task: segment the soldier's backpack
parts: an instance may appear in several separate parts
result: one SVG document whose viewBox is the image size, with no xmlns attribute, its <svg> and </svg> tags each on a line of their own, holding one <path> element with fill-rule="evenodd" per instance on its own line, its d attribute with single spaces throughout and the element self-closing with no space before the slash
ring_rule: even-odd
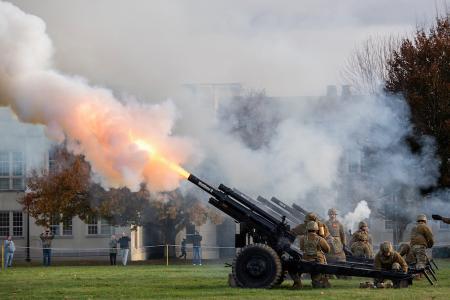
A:
<svg viewBox="0 0 450 300">
<path fill-rule="evenodd" d="M 304 246 L 304 254 L 306 254 L 308 256 L 315 257 L 320 250 L 318 246 L 319 244 L 320 238 L 321 237 L 317 236 L 312 239 L 308 239 L 308 235 L 305 235 Z"/>
</svg>

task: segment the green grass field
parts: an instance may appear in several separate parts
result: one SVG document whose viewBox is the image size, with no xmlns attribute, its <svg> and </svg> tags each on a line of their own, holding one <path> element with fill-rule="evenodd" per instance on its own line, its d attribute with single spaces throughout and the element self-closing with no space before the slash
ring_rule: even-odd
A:
<svg viewBox="0 0 450 300">
<path fill-rule="evenodd" d="M 440 260 L 438 273 L 439 281 L 437 285 L 432 288 L 425 280 L 415 281 L 413 286 L 407 289 L 359 289 L 359 283 L 362 279 L 355 278 L 351 280 L 332 280 L 333 288 L 329 289 L 311 289 L 309 280 L 304 281 L 305 286 L 303 290 L 290 290 L 291 281 L 285 281 L 281 287 L 271 290 L 230 288 L 227 284 L 227 277 L 231 269 L 218 265 L 207 265 L 194 267 L 189 265 L 172 266 L 148 265 L 133 265 L 125 267 L 95 266 L 57 266 L 48 268 L 38 267 L 16 267 L 0 273 L 0 299 L 101 299 L 122 299 L 126 298 L 135 299 L 168 299 L 172 298 L 185 299 L 203 298 L 208 299 L 278 299 L 282 298 L 315 299 L 450 299 L 450 260 Z"/>
</svg>

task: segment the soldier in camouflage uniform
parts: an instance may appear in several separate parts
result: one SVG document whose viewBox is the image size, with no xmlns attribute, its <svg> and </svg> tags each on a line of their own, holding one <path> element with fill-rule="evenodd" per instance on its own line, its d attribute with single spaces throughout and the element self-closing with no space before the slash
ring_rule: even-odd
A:
<svg viewBox="0 0 450 300">
<path fill-rule="evenodd" d="M 337 210 L 335 208 L 331 208 L 328 212 L 329 218 L 325 223 L 330 233 L 330 238 L 327 239 L 331 250 L 329 254 L 327 254 L 327 260 L 331 262 L 334 261 L 346 261 L 346 257 L 344 251 L 344 245 L 346 244 L 346 240 L 344 227 L 336 218 L 337 214 Z"/>
<path fill-rule="evenodd" d="M 385 270 L 389 271 L 393 270 L 398 271 L 408 272 L 408 266 L 405 260 L 402 258 L 400 254 L 393 250 L 392 244 L 387 241 L 380 244 L 380 251 L 376 255 L 374 261 L 374 265 L 376 269 L 381 270 Z M 376 279 L 374 283 L 375 283 L 377 287 L 386 287 L 383 283 L 383 279 Z"/>
<path fill-rule="evenodd" d="M 319 228 L 318 233 L 321 237 L 326 238 L 330 237 L 329 232 L 327 226 L 319 221 L 317 216 L 314 212 L 309 212 L 305 217 L 304 223 L 298 225 L 293 229 L 291 231 L 292 234 L 296 236 L 303 236 L 307 234 L 307 228 L 306 230 L 307 224 L 308 222 L 312 221 L 317 223 Z M 301 280 L 299 275 L 292 272 L 288 272 L 290 276 L 294 282 L 292 288 L 297 289 L 302 288 L 302 285 Z"/>
<path fill-rule="evenodd" d="M 362 221 L 359 224 L 359 230 L 352 235 L 352 239 L 350 243 L 351 247 L 352 254 L 356 257 L 373 258 L 373 253 L 372 238 L 368 231 L 368 226 L 366 222 Z"/>
<path fill-rule="evenodd" d="M 411 233 L 411 238 L 410 243 L 412 251 L 416 261 L 416 269 L 425 269 L 428 259 L 426 255 L 426 249 L 432 247 L 434 243 L 432 230 L 427 225 L 427 217 L 423 214 L 417 215 L 417 225 L 412 228 Z"/>
<path fill-rule="evenodd" d="M 399 253 L 405 260 L 408 265 L 417 263 L 416 262 L 416 260 L 409 243 L 401 243 L 399 249 Z"/>
<path fill-rule="evenodd" d="M 325 239 L 318 235 L 319 227 L 317 222 L 312 221 L 308 222 L 306 227 L 307 231 L 307 234 L 300 237 L 300 248 L 303 252 L 303 259 L 307 261 L 312 261 L 317 262 L 322 264 L 326 264 L 326 259 L 324 254 L 329 252 L 330 248 L 328 244 Z M 331 287 L 327 277 L 321 274 L 315 273 L 311 273 L 312 286 L 315 288 L 321 288 Z"/>
</svg>

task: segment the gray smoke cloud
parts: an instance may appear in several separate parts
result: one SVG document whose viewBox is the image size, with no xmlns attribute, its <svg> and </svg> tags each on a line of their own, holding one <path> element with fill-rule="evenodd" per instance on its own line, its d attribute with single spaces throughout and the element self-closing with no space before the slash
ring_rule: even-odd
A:
<svg viewBox="0 0 450 300">
<path fill-rule="evenodd" d="M 432 21 L 435 15 L 435 6 L 428 0 L 411 0 L 391 1 L 385 0 L 297 1 L 243 0 L 219 1 L 197 0 L 190 1 L 140 0 L 125 1 L 121 0 L 82 0 L 72 1 L 42 0 L 38 1 L 12 0 L 25 11 L 40 17 L 47 23 L 48 32 L 55 45 L 55 62 L 59 70 L 86 77 L 96 83 L 132 93 L 141 98 L 152 100 L 170 98 L 183 83 L 224 82 L 239 82 L 256 89 L 266 89 L 268 94 L 278 96 L 321 95 L 325 85 L 340 82 L 339 71 L 351 50 L 370 35 L 403 34 L 414 31 L 416 24 L 426 24 Z"/>
<path fill-rule="evenodd" d="M 439 160 L 435 157 L 434 141 L 430 138 L 422 138 L 423 151 L 418 154 L 412 154 L 405 139 L 412 134 L 408 106 L 402 98 L 381 96 L 351 96 L 347 98 L 320 97 L 298 98 L 288 102 L 281 99 L 274 99 L 264 108 L 258 107 L 259 116 L 253 114 L 245 120 L 247 128 L 256 128 L 260 120 L 267 117 L 268 110 L 275 113 L 280 120 L 274 129 L 275 134 L 262 147 L 255 149 L 229 131 L 215 115 L 211 104 L 208 112 L 202 100 L 194 99 L 179 101 L 178 107 L 184 111 L 183 103 L 188 105 L 191 112 L 200 112 L 185 115 L 179 126 L 197 138 L 207 156 L 203 163 L 192 170 L 217 182 L 222 181 L 254 197 L 261 195 L 266 198 L 275 196 L 289 203 L 297 203 L 309 210 L 314 210 L 325 216 L 328 208 L 337 207 L 344 212 L 353 211 L 360 200 L 368 200 L 372 207 L 383 208 L 383 195 L 397 192 L 400 187 L 406 187 L 411 190 L 418 196 L 419 189 L 435 185 L 438 174 Z M 354 223 L 368 217 L 366 210 L 355 210 L 352 220 Z M 359 169 L 353 173 L 348 171 L 352 165 Z M 230 101 L 224 101 L 225 108 L 234 104 Z"/>
</svg>

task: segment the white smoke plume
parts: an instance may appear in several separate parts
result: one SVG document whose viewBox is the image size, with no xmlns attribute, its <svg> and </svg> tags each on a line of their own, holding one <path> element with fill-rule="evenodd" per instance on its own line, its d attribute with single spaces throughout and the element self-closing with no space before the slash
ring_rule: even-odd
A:
<svg viewBox="0 0 450 300">
<path fill-rule="evenodd" d="M 354 232 L 358 229 L 358 224 L 359 222 L 369 218 L 371 213 L 371 211 L 369 207 L 367 202 L 365 200 L 361 200 L 357 205 L 354 211 L 347 213 L 343 218 L 343 223 L 346 228 L 347 229 L 351 229 L 353 233 Z"/>
<path fill-rule="evenodd" d="M 127 186 L 136 190 L 141 182 L 147 182 L 151 190 L 172 190 L 179 185 L 180 176 L 154 159 L 155 155 L 150 155 L 134 142 L 139 141 L 151 145 L 153 151 L 164 154 L 167 159 L 179 164 L 185 163 L 191 156 L 193 148 L 189 140 L 172 135 L 172 129 L 176 116 L 175 108 L 171 102 L 166 102 L 160 105 L 143 104 L 133 99 L 117 99 L 112 91 L 105 88 L 89 85 L 86 79 L 60 73 L 52 68 L 53 46 L 45 31 L 46 27 L 43 21 L 35 16 L 29 15 L 9 3 L 0 2 L 0 93 L 0 105 L 9 106 L 21 121 L 31 123 L 45 125 L 50 139 L 60 142 L 67 138 L 69 151 L 84 154 L 103 185 L 107 187 Z"/>
</svg>

